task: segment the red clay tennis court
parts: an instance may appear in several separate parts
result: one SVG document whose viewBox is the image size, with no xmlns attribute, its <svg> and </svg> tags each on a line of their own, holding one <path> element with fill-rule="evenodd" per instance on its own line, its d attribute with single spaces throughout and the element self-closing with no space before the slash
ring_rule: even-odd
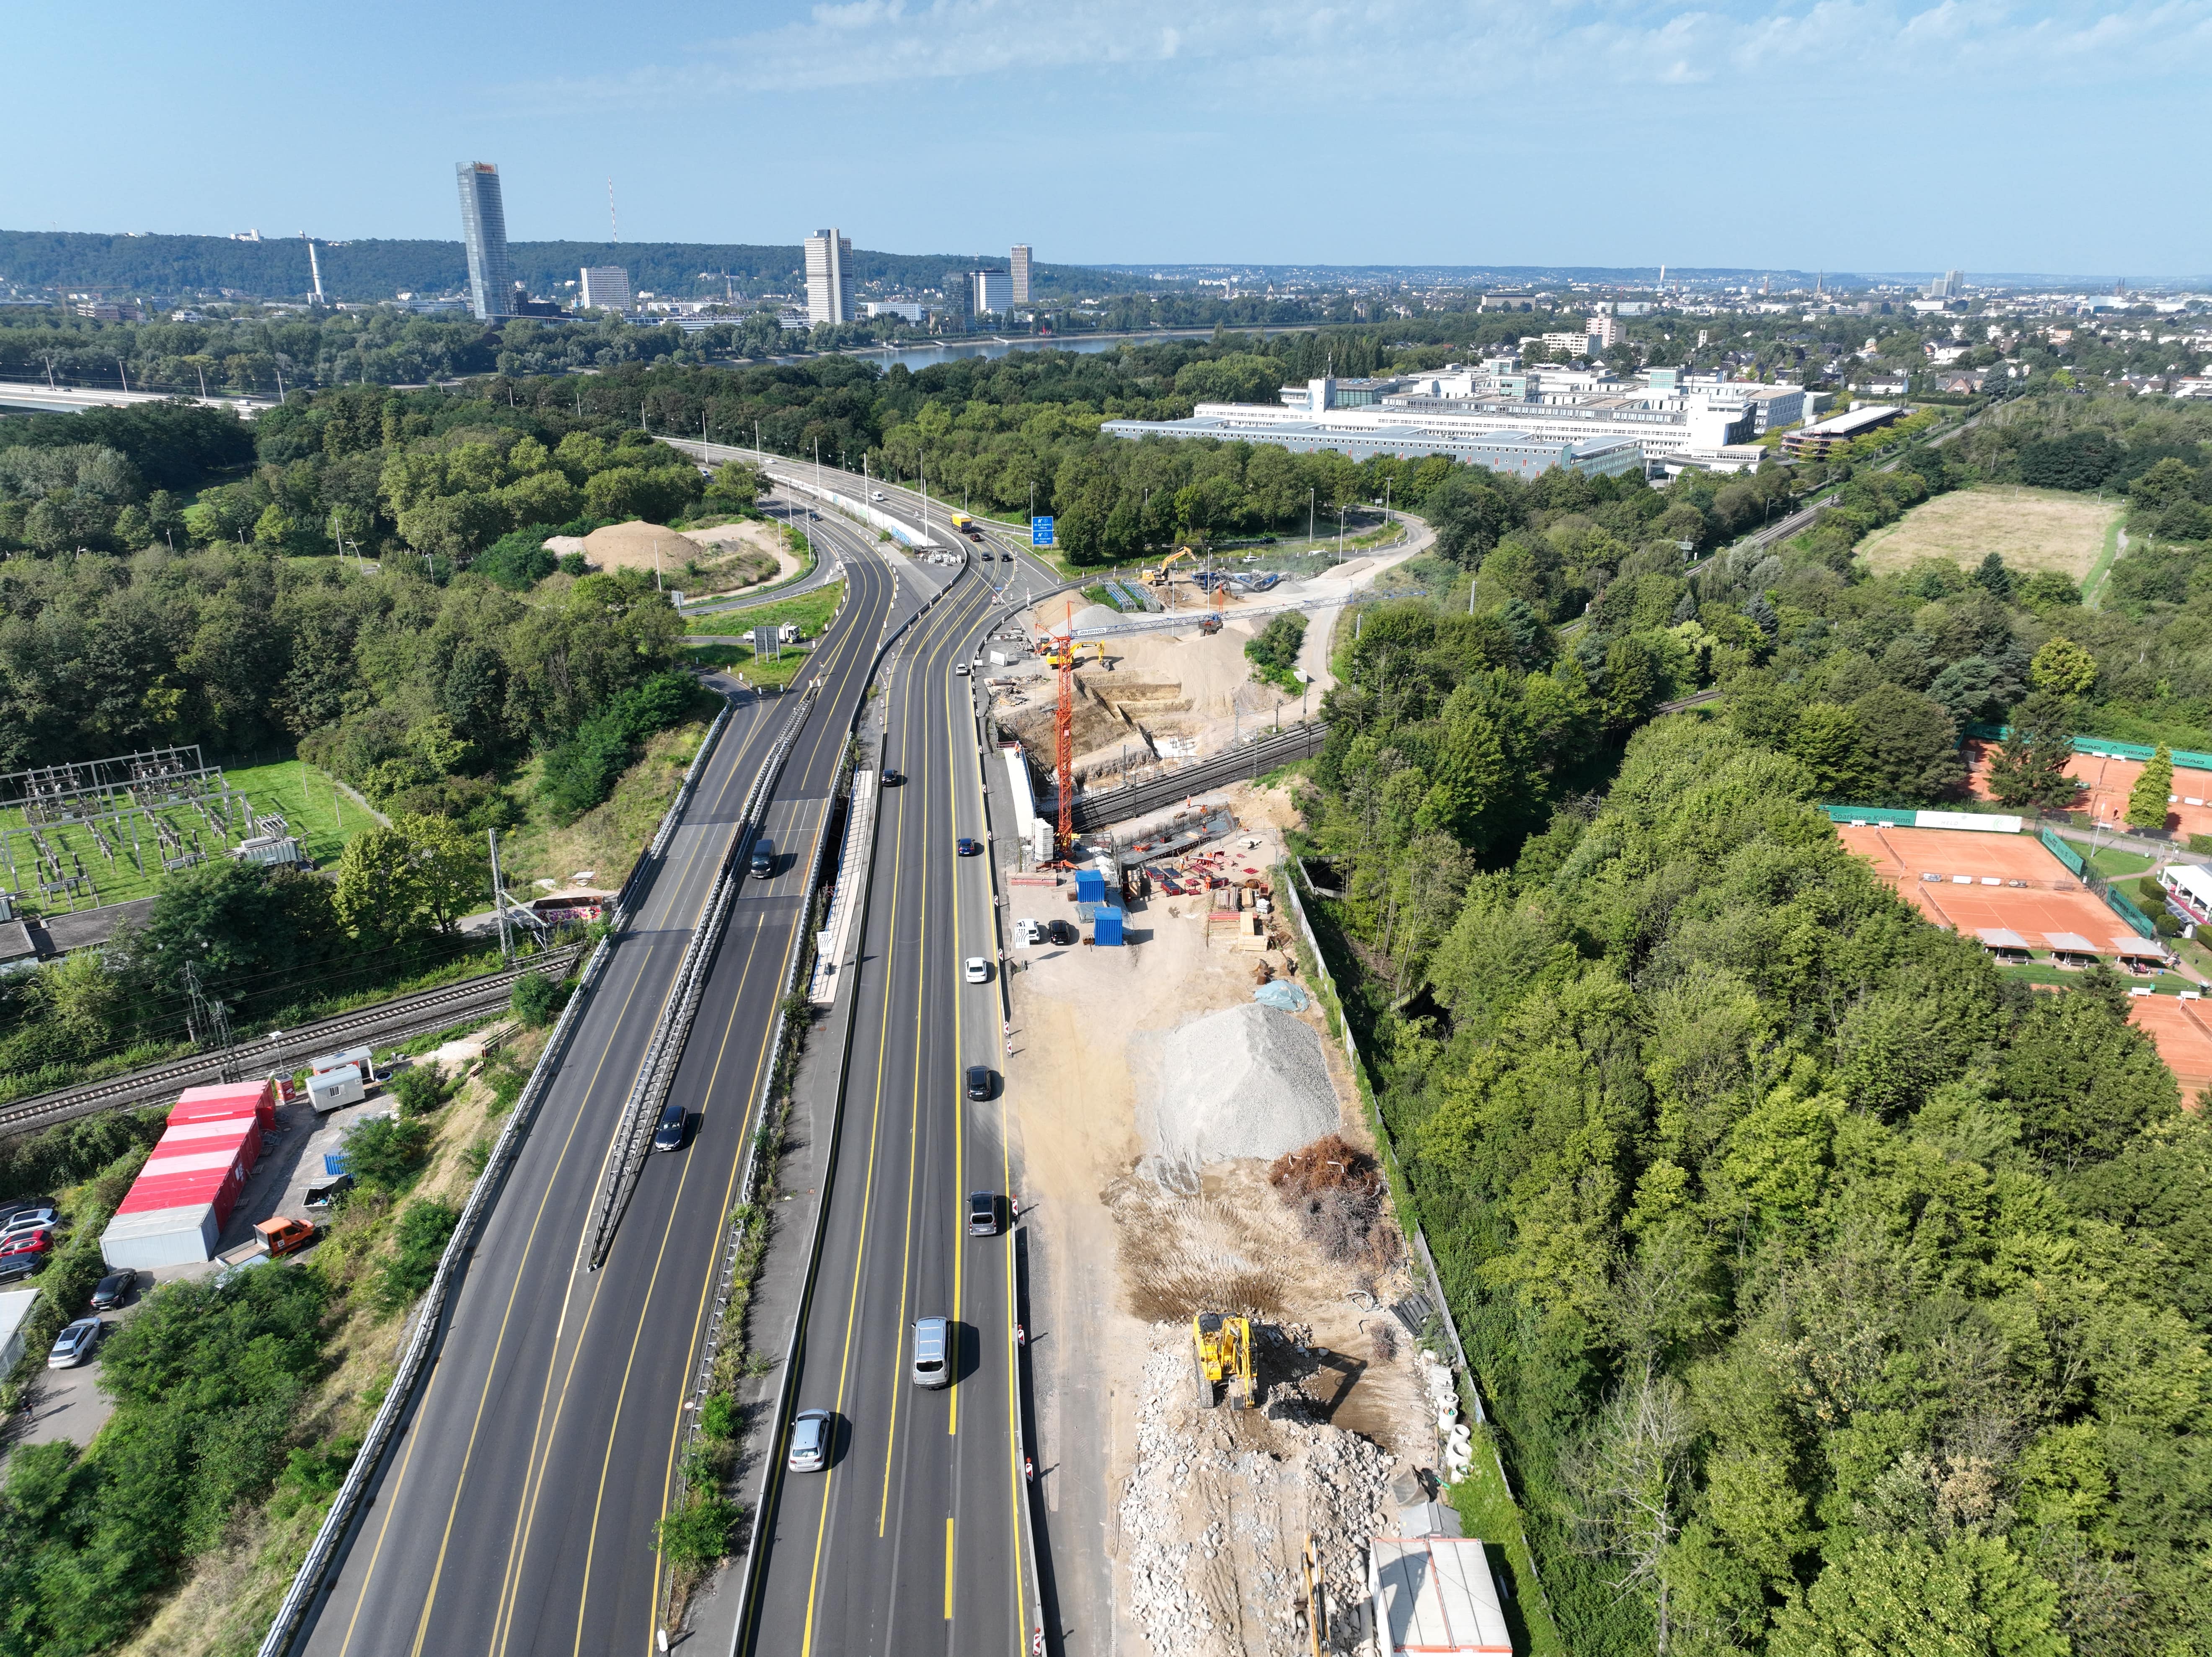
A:
<svg viewBox="0 0 2212 1657">
<path fill-rule="evenodd" d="M 2106 823 L 2123 823 L 2129 796 L 2142 769 L 2142 761 L 2076 752 L 2069 768 L 2069 774 L 2082 785 L 2082 792 L 2071 804 Z M 2176 768 L 2170 792 L 2167 826 L 2184 835 L 2212 834 L 2212 772 Z M 1997 744 L 1977 740 L 1968 744 L 1971 791 L 1979 798 L 1993 799 L 1987 783 L 1988 769 Z"/>
<path fill-rule="evenodd" d="M 2204 1002 L 2164 995 L 2135 996 L 2130 999 L 2130 1022 L 2152 1037 L 2161 1056 L 2175 1073 L 2186 1101 L 2198 1102 L 2212 1083 L 2212 1016 Z"/>
<path fill-rule="evenodd" d="M 2163 947 L 2139 937 L 2102 899 L 2081 888 L 2075 876 L 2035 839 L 2027 835 L 1842 823 L 1837 828 L 1846 847 L 1871 863 L 1875 872 L 1932 920 L 1978 939 L 2001 956 L 2019 960 L 2039 950 L 2083 965 L 2092 956 L 2122 964 L 2165 959 Z"/>
</svg>

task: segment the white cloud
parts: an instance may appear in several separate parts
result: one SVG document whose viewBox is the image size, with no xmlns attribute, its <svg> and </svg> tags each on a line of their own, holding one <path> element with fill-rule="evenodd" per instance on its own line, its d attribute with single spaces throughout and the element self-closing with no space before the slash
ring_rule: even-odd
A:
<svg viewBox="0 0 2212 1657">
<path fill-rule="evenodd" d="M 1198 9 L 1182 0 L 856 0 L 814 7 L 800 20 L 687 48 L 682 61 L 512 88 L 522 99 L 632 103 L 689 94 L 800 93 L 965 79 L 1135 71 L 1191 82 L 1222 95 L 1309 87 L 1339 108 L 1369 100 L 1542 98 L 1547 82 L 1565 82 L 1579 93 L 1673 84 L 1775 94 L 1778 77 L 1795 77 L 1846 100 L 1905 82 L 1934 86 L 1964 76 L 2002 75 L 2010 90 L 2124 78 L 2136 82 L 2201 76 L 2212 64 L 2212 0 L 2019 6 L 1996 0 L 1818 0 L 1788 7 L 1602 3 L 1601 0 L 1470 0 L 1455 6 L 1398 0 L 1324 4 L 1310 0 L 1224 0 Z"/>
</svg>

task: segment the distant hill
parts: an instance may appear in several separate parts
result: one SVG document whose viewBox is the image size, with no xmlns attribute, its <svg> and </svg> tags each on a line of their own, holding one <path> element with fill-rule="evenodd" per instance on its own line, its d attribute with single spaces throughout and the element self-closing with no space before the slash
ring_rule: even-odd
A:
<svg viewBox="0 0 2212 1657">
<path fill-rule="evenodd" d="M 224 291 L 261 299 L 298 298 L 311 291 L 305 245 L 296 238 L 250 242 L 210 235 L 135 235 L 0 230 L 0 281 L 126 294 L 174 296 Z M 585 264 L 617 264 L 629 270 L 633 288 L 672 297 L 703 297 L 732 288 L 743 296 L 803 288 L 803 251 L 800 246 L 520 241 L 508 245 L 514 276 L 538 293 L 554 293 Z M 364 240 L 317 246 L 325 291 L 330 298 L 363 300 L 391 298 L 400 290 L 426 294 L 459 290 L 467 280 L 464 247 L 459 241 Z M 1007 267 L 1007 254 L 898 254 L 856 249 L 852 258 L 858 286 L 876 282 L 911 288 L 939 288 L 948 271 Z M 1081 266 L 1041 264 L 1033 267 L 1034 292 L 1041 299 L 1068 299 L 1127 291 L 1131 282 L 1119 273 Z"/>
</svg>

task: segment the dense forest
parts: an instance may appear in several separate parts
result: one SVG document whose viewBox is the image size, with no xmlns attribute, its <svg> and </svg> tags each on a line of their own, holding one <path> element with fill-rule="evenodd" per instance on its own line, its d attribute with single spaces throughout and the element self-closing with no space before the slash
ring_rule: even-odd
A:
<svg viewBox="0 0 2212 1657">
<path fill-rule="evenodd" d="M 1476 533 L 1440 514 L 1440 549 L 1474 592 L 1377 607 L 1339 656 L 1328 746 L 1302 786 L 1310 846 L 1346 895 L 1317 905 L 1405 1172 L 1486 1391 L 1568 1649 L 1598 1652 L 2150 1654 L 2212 1648 L 2212 1484 L 2199 1460 L 2212 1326 L 2212 1142 L 2102 970 L 2053 995 L 2002 974 L 1973 942 L 1928 926 L 1841 848 L 1814 801 L 1940 802 L 1960 793 L 1966 727 L 2012 723 L 2047 743 L 2080 731 L 2204 748 L 2212 718 L 2210 420 L 2191 406 L 2064 394 L 2026 398 L 1892 470 L 1832 475 L 1835 501 L 1808 533 L 1683 574 L 1650 533 L 1640 500 L 1565 499 L 1559 482 L 1504 491 Z M 2062 577 L 1929 561 L 1877 579 L 1853 555 L 1858 540 L 1933 494 L 1985 481 L 2125 492 L 2132 545 L 2092 599 Z M 1696 683 L 1723 689 L 1718 705 L 1646 723 L 1658 700 Z M 2021 804 L 2051 804 L 2023 764 Z M 1628 550 L 1583 563 L 1598 536 Z"/>
</svg>

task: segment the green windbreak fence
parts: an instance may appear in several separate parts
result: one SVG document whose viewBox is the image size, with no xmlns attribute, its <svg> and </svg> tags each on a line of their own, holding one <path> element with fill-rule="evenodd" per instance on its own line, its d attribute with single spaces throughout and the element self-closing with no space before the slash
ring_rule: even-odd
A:
<svg viewBox="0 0 2212 1657">
<path fill-rule="evenodd" d="M 2106 885 L 2101 893 L 2107 904 L 2142 937 L 2149 938 L 2155 936 L 2155 927 L 2152 920 L 2137 906 L 2115 889 Z"/>
<path fill-rule="evenodd" d="M 1915 810 L 1853 805 L 1824 804 L 1820 807 L 1833 822 L 1849 824 L 1866 823 L 1906 827 L 1914 826 L 1917 814 Z"/>
<path fill-rule="evenodd" d="M 2071 744 L 2075 753 L 2148 762 L 2156 751 L 2150 746 L 2098 737 L 2077 736 Z M 2178 768 L 2212 771 L 2212 755 L 2174 749 L 2171 759 Z M 1965 734 L 1980 740 L 2002 741 L 2009 735 L 2009 726 L 1976 723 L 1965 726 Z"/>
<path fill-rule="evenodd" d="M 2086 879 L 2089 878 L 2085 860 L 2064 841 L 2047 828 L 2039 830 L 2039 838 L 2043 846 L 2078 877 Z"/>
</svg>

